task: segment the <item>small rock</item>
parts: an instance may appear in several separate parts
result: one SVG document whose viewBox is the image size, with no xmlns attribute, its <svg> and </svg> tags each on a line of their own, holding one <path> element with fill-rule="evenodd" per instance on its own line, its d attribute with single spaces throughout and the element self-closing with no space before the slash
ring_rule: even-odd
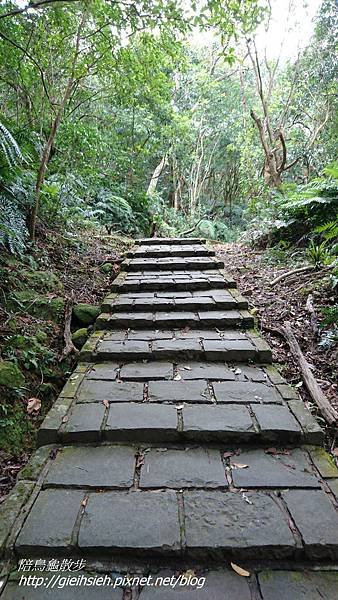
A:
<svg viewBox="0 0 338 600">
<path fill-rule="evenodd" d="M 100 271 L 105 274 L 109 274 L 112 272 L 113 268 L 113 264 L 109 262 L 105 262 L 107 263 L 103 263 L 100 267 Z"/>
<path fill-rule="evenodd" d="M 78 303 L 80 304 L 75 305 L 73 309 L 73 314 L 76 319 L 82 324 L 87 325 L 94 323 L 100 312 L 100 308 L 98 306 L 82 303 Z"/>
<path fill-rule="evenodd" d="M 72 341 L 76 348 L 80 349 L 84 345 L 88 338 L 88 329 L 86 328 L 81 328 L 77 330 L 72 334 Z"/>
</svg>

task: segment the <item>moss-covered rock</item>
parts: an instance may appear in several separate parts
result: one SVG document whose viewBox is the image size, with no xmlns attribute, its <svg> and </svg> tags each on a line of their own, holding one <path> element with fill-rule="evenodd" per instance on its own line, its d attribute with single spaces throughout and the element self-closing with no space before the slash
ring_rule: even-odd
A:
<svg viewBox="0 0 338 600">
<path fill-rule="evenodd" d="M 72 334 L 72 341 L 76 348 L 81 349 L 83 345 L 84 345 L 88 338 L 89 333 L 87 328 L 81 328 L 77 330 Z"/>
<path fill-rule="evenodd" d="M 89 325 L 94 323 L 100 312 L 100 308 L 97 306 L 84 303 L 80 303 L 75 305 L 73 309 L 73 314 L 78 322 L 84 325 Z"/>
<path fill-rule="evenodd" d="M 0 385 L 4 386 L 10 389 L 16 389 L 21 387 L 24 385 L 25 381 L 24 377 L 19 368 L 13 363 L 9 361 L 0 361 Z"/>
<path fill-rule="evenodd" d="M 105 274 L 109 274 L 111 273 L 113 268 L 113 264 L 109 262 L 105 262 L 107 263 L 103 263 L 100 267 L 100 271 Z"/>
</svg>

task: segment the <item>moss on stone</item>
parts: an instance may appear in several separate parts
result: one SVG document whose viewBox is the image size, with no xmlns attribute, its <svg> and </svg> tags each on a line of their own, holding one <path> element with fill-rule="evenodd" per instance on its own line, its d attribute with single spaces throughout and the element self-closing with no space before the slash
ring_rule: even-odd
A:
<svg viewBox="0 0 338 600">
<path fill-rule="evenodd" d="M 83 345 L 84 345 L 88 338 L 89 333 L 87 328 L 81 328 L 77 330 L 72 334 L 72 341 L 76 348 L 81 349 Z"/>
<path fill-rule="evenodd" d="M 73 309 L 73 314 L 77 321 L 84 325 L 89 325 L 94 323 L 100 312 L 100 308 L 97 306 L 84 303 L 80 303 L 75 305 Z"/>
</svg>

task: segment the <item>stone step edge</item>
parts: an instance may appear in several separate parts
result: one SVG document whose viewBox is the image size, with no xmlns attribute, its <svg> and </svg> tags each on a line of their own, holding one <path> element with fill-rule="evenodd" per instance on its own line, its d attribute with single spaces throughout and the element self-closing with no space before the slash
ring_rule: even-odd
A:
<svg viewBox="0 0 338 600">
<path fill-rule="evenodd" d="M 162 352 L 151 350 L 148 341 L 148 350 L 145 352 L 123 353 L 120 348 L 117 353 L 109 353 L 106 357 L 99 349 L 99 344 L 104 338 L 106 332 L 98 330 L 93 333 L 84 345 L 79 353 L 78 358 L 81 362 L 106 361 L 115 358 L 122 361 L 141 360 L 149 359 L 156 360 L 162 360 L 176 358 L 180 360 L 186 358 L 210 362 L 218 361 L 247 362 L 251 360 L 256 363 L 272 363 L 272 352 L 270 347 L 264 339 L 254 330 L 249 329 L 245 333 L 248 340 L 254 347 L 253 352 L 248 357 L 248 353 L 237 350 L 232 354 L 228 351 L 223 350 L 219 352 L 215 351 L 208 352 L 204 350 L 196 351 L 191 350 L 181 351 L 176 350 L 172 351 Z"/>
<path fill-rule="evenodd" d="M 202 244 L 206 243 L 206 239 L 204 238 L 163 238 L 156 237 L 152 238 L 136 238 L 134 241 L 136 245 L 143 245 L 150 244 L 148 245 L 157 244 L 155 245 L 162 244 L 177 244 L 181 245 L 188 244 Z"/>
<path fill-rule="evenodd" d="M 188 315 L 182 319 L 177 318 L 185 312 L 172 310 L 166 319 L 164 311 L 159 311 L 159 317 L 154 313 L 150 312 L 144 313 L 131 313 L 126 317 L 122 311 L 114 313 L 101 313 L 97 318 L 95 324 L 95 330 L 113 330 L 117 328 L 150 328 L 154 328 L 171 327 L 173 323 L 180 323 L 182 328 L 187 327 L 200 329 L 215 326 L 221 328 L 241 328 L 239 329 L 253 328 L 255 323 L 254 317 L 248 311 L 240 310 L 232 316 L 228 315 L 221 319 L 214 316 L 212 310 L 202 312 L 208 312 L 209 316 L 200 317 L 197 311 L 192 318 L 188 316 L 192 311 L 187 312 Z M 231 313 L 231 309 L 227 312 Z"/>
<path fill-rule="evenodd" d="M 210 289 L 230 289 L 237 288 L 237 283 L 231 276 L 222 269 L 220 270 L 220 275 L 223 280 L 219 282 L 204 280 L 189 280 L 172 282 L 144 281 L 142 283 L 143 275 L 140 271 L 140 282 L 127 281 L 128 276 L 128 272 L 122 270 L 114 280 L 111 286 L 111 292 L 146 291 L 194 291 Z M 162 271 L 162 273 L 167 273 L 171 271 Z"/>
<path fill-rule="evenodd" d="M 114 305 L 114 303 L 121 295 L 116 292 L 110 292 L 104 299 L 101 305 L 101 312 L 125 311 L 129 307 L 136 311 L 140 311 L 149 310 L 152 306 L 150 301 L 154 300 L 159 302 L 154 303 L 154 307 L 157 311 L 166 311 L 175 309 L 180 310 L 203 310 L 203 306 L 198 304 L 198 300 L 204 296 L 188 296 L 185 298 L 169 298 L 162 297 L 146 298 L 142 298 L 142 293 L 140 293 L 141 298 L 139 298 L 137 293 L 132 294 L 131 302 L 127 304 L 118 304 Z M 248 301 L 241 295 L 237 289 L 232 289 L 226 292 L 230 299 L 217 299 L 217 293 L 220 290 L 211 290 L 210 295 L 205 298 L 215 297 L 213 306 L 207 305 L 206 309 L 213 310 L 223 310 L 239 309 L 248 310 Z M 196 308 L 192 309 L 194 299 L 196 302 Z M 175 300 L 180 300 L 181 304 L 176 305 Z M 183 302 L 187 300 L 186 306 Z"/>
<path fill-rule="evenodd" d="M 153 249 L 149 245 L 149 249 L 142 251 L 136 247 L 132 250 L 127 251 L 125 254 L 126 258 L 159 258 L 180 257 L 184 258 L 197 257 L 215 257 L 215 251 L 214 251 L 202 246 L 197 250 L 193 250 L 185 249 L 184 245 L 177 246 L 174 250 L 166 251 L 164 244 L 163 249 L 157 250 Z"/>
<path fill-rule="evenodd" d="M 140 270 L 146 273 L 148 271 L 157 271 L 160 276 L 162 274 L 169 269 L 165 267 L 170 267 L 171 270 L 203 271 L 207 275 L 209 270 L 215 270 L 224 268 L 224 261 L 216 260 L 206 258 L 205 262 L 201 261 L 199 262 L 189 258 L 180 260 L 179 257 L 168 258 L 168 263 L 157 263 L 155 258 L 150 258 L 147 263 L 147 257 L 143 259 L 134 258 L 136 259 L 126 258 L 121 264 L 121 270 L 130 274 L 140 271 Z M 139 264 L 132 261 L 136 260 L 144 261 L 144 264 Z"/>
</svg>

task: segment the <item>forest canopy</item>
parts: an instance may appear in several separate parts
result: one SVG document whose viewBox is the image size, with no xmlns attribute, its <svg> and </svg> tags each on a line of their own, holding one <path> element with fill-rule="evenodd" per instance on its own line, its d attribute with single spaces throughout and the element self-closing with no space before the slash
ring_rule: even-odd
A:
<svg viewBox="0 0 338 600">
<path fill-rule="evenodd" d="M 193 227 L 208 238 L 230 241 L 242 233 L 257 243 L 291 242 L 332 239 L 337 236 L 337 164 L 335 160 L 335 135 L 337 128 L 336 78 L 337 12 L 335 0 L 322 0 L 316 13 L 312 37 L 285 61 L 282 49 L 288 44 L 287 30 L 274 57 L 259 42 L 259 30 L 268 31 L 276 4 L 261 0 L 203 0 L 199 2 L 108 0 L 45 0 L 33 2 L 0 2 L 0 246 L 14 253 L 24 253 L 32 242 L 47 230 L 56 230 L 70 236 L 79 229 L 91 227 L 134 235 L 148 235 L 154 221 L 159 235 L 175 235 Z M 293 1 L 289 1 L 287 27 L 297 26 L 293 21 Z"/>
</svg>

